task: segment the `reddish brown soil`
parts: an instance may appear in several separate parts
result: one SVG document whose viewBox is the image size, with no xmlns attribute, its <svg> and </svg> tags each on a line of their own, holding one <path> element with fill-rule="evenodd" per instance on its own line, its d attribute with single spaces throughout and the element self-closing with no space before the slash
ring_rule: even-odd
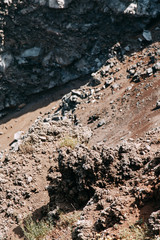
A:
<svg viewBox="0 0 160 240">
<path fill-rule="evenodd" d="M 144 61 L 144 65 L 148 65 L 148 57 L 143 58 L 143 55 L 147 49 L 145 49 L 141 52 L 137 52 L 135 56 L 127 57 L 124 63 L 118 63 L 120 70 L 113 76 L 118 78 L 120 75 L 120 80 L 115 81 L 120 85 L 120 89 L 116 89 L 113 93 L 110 87 L 100 90 L 98 94 L 101 98 L 93 103 L 94 102 L 80 104 L 75 113 L 82 124 L 87 125 L 93 130 L 93 135 L 89 142 L 89 147 L 99 142 L 105 142 L 106 145 L 110 146 L 114 146 L 122 140 L 130 138 L 136 139 L 144 136 L 147 131 L 160 125 L 160 109 L 155 109 L 156 103 L 160 96 L 160 75 L 158 71 L 154 76 L 146 77 L 138 83 L 131 83 L 129 78 L 128 80 L 126 71 L 128 67 L 138 62 L 142 59 Z M 42 100 L 37 100 L 33 103 L 30 103 L 18 112 L 13 113 L 2 120 L 1 119 L 0 132 L 4 132 L 0 137 L 0 150 L 8 149 L 9 144 L 13 141 L 14 133 L 21 130 L 26 132 L 29 127 L 36 119 L 39 115 L 43 115 L 54 107 L 57 108 L 59 104 L 58 98 L 68 91 L 72 88 L 78 88 L 76 83 L 71 83 L 66 86 L 66 89 L 62 89 L 54 91 L 48 95 L 43 95 Z M 30 199 L 26 201 L 26 205 L 20 209 L 17 209 L 17 213 L 24 213 L 27 215 L 34 212 L 38 213 L 43 206 L 47 205 L 49 201 L 48 194 L 45 189 L 47 182 L 46 178 L 48 170 L 51 164 L 49 157 L 52 153 L 53 146 L 50 142 L 46 147 L 46 153 L 35 154 L 37 158 L 42 159 L 41 164 L 41 168 L 42 170 L 40 174 L 35 173 L 35 185 L 37 185 L 38 193 L 32 195 Z M 120 228 L 125 228 L 129 225 L 135 223 L 139 218 L 146 219 L 155 208 L 154 203 L 149 203 L 139 210 L 132 212 L 131 206 L 133 199 L 129 197 L 125 199 L 128 203 L 128 209 L 126 210 L 128 215 L 131 213 L 129 222 L 125 222 Z M 54 238 L 48 236 L 48 239 L 70 239 L 70 229 L 56 228 L 53 233 Z M 14 224 L 8 234 L 11 240 L 18 239 L 22 239 L 21 235 L 18 237 L 17 233 L 20 233 L 20 229 Z M 30 171 L 31 174 L 34 169 L 34 164 L 31 160 L 28 165 L 24 167 L 26 171 Z M 88 118 L 95 114 L 99 115 L 99 119 L 92 123 L 88 124 Z M 105 119 L 106 124 L 101 127 L 97 128 L 97 125 L 100 119 Z M 92 222 L 92 218 L 97 217 L 93 208 L 88 216 Z M 149 47 L 151 52 L 155 47 L 159 48 L 159 43 L 156 43 Z M 17 159 L 16 160 L 21 164 L 23 160 L 21 155 L 16 155 Z M 100 86 L 95 87 L 95 90 L 103 86 L 105 79 L 104 77 L 103 82 Z M 158 150 L 159 144 L 155 144 L 153 147 Z M 129 86 L 133 86 L 131 90 L 126 90 Z M 124 94 L 127 96 L 125 102 L 123 99 Z M 54 93 L 55 101 L 51 100 Z M 86 86 L 84 87 L 86 90 L 90 87 Z M 155 138 L 160 139 L 159 134 Z M 26 155 L 26 159 L 31 157 Z M 114 229 L 109 229 L 109 233 Z M 140 96 L 136 94 L 140 92 Z M 117 190 L 116 194 L 120 194 Z M 151 85 L 147 87 L 150 83 Z"/>
</svg>

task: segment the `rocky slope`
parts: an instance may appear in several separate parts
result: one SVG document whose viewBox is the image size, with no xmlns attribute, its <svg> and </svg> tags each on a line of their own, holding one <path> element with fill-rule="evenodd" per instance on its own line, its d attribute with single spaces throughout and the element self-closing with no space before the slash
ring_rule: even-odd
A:
<svg viewBox="0 0 160 240">
<path fill-rule="evenodd" d="M 159 5 L 158 1 L 115 1 L 113 7 L 113 1 L 43 1 L 30 2 L 5 1 L 1 6 L 6 13 L 2 20 L 7 23 L 3 28 L 5 35 L 1 58 L 1 72 L 3 81 L 1 81 L 1 110 L 25 102 L 29 95 L 63 83 L 67 81 L 76 80 L 79 86 L 75 87 L 75 81 L 63 86 L 67 93 L 62 98 L 58 97 L 53 101 L 51 93 L 47 95 L 53 103 L 43 111 L 39 103 L 35 115 L 26 105 L 22 111 L 19 105 L 19 114 L 22 115 L 26 109 L 28 115 L 20 120 L 15 114 L 11 127 L 6 117 L 0 129 L 0 233 L 0 240 L 24 239 L 22 225 L 30 214 L 36 222 L 45 217 L 53 220 L 54 227 L 43 239 L 103 240 L 134 239 L 159 239 L 160 223 L 160 115 L 160 25 L 158 17 Z M 12 143 L 9 131 L 15 134 Z M 41 101 L 42 96 L 38 94 L 37 101 Z M 2 149 L 9 145 L 10 151 Z M 86 81 L 80 87 L 83 77 Z M 33 116 L 37 119 L 31 124 Z M 31 22 L 27 22 L 30 15 Z M 23 132 L 30 125 L 29 130 Z"/>
<path fill-rule="evenodd" d="M 136 1 L 117 0 L 113 2 L 108 0 L 94 1 L 89 0 L 77 1 L 52 0 L 48 1 L 43 0 L 21 1 L 3 0 L 0 5 L 1 17 L 0 21 L 1 29 L 0 80 L 1 95 L 0 96 L 0 105 L 1 117 L 5 114 L 7 109 L 11 109 L 30 100 L 29 96 L 63 84 L 67 82 L 92 73 L 99 69 L 111 55 L 110 50 L 113 45 L 119 40 L 125 47 L 128 43 L 132 46 L 134 41 L 130 41 L 132 36 L 136 33 L 145 30 L 152 19 L 157 19 L 160 9 L 159 1 L 140 0 Z M 130 50 L 133 51 L 131 46 Z"/>
<path fill-rule="evenodd" d="M 20 226 L 25 218 L 31 214 L 36 220 L 47 214 L 54 220 L 55 227 L 45 238 L 50 239 L 110 239 L 119 239 L 123 230 L 141 221 L 147 223 L 153 235 L 146 235 L 146 239 L 158 239 L 159 229 L 159 200 L 160 196 L 159 181 L 159 166 L 160 162 L 159 149 L 160 144 L 159 91 L 160 84 L 159 79 L 159 40 L 155 43 L 147 46 L 138 52 L 126 57 L 122 62 L 118 60 L 118 55 L 113 57 L 92 76 L 87 84 L 64 95 L 58 106 L 38 118 L 29 129 L 27 133 L 20 132 L 15 135 L 15 141 L 11 144 L 9 153 L 1 152 L 1 173 L 0 177 L 1 185 L 1 204 L 0 209 L 1 219 L 0 225 L 1 239 L 24 239 Z M 67 225 L 59 226 L 59 215 L 62 211 L 66 217 L 71 215 L 72 222 L 72 229 Z M 153 38 L 157 39 L 159 32 L 157 25 L 150 29 Z M 78 217 L 73 219 L 77 211 Z M 114 48 L 120 47 L 119 43 Z"/>
</svg>

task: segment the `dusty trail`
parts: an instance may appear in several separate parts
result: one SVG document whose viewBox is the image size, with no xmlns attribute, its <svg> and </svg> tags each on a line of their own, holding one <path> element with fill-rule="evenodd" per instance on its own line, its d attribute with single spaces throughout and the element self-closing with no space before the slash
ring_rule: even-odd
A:
<svg viewBox="0 0 160 240">
<path fill-rule="evenodd" d="M 22 131 L 26 132 L 28 129 L 37 118 L 38 116 L 42 116 L 53 108 L 59 107 L 58 106 L 59 102 L 63 95 L 64 95 L 73 89 L 79 88 L 80 86 L 85 84 L 87 81 L 87 76 L 86 78 L 80 79 L 76 81 L 72 81 L 68 83 L 63 86 L 57 87 L 48 91 L 45 93 L 39 94 L 35 96 L 31 97 L 29 103 L 22 108 L 23 109 L 16 110 L 9 114 L 5 117 L 2 119 L 0 119 L 0 151 L 7 149 L 8 149 L 9 145 L 13 140 L 14 138 L 14 134 L 18 131 Z"/>
<path fill-rule="evenodd" d="M 44 107 L 41 108 L 37 108 L 37 110 L 31 111 L 30 110 L 31 108 L 32 110 L 32 103 L 28 104 L 24 109 L 20 111 L 21 115 L 17 114 L 18 113 L 13 113 L 13 118 L 12 118 L 8 121 L 5 123 L 1 124 L 0 129 L 0 130 L 3 134 L 0 137 L 0 150 L 3 150 L 8 148 L 9 144 L 13 141 L 14 137 L 14 134 L 18 131 L 27 131 L 27 130 L 32 123 L 33 122 L 35 121 L 38 116 L 42 115 L 56 105 L 56 102 L 53 102 Z M 28 110 L 26 113 L 27 108 Z M 26 111 L 25 112 L 25 113 L 22 112 Z M 38 106 L 38 103 L 37 104 Z"/>
</svg>

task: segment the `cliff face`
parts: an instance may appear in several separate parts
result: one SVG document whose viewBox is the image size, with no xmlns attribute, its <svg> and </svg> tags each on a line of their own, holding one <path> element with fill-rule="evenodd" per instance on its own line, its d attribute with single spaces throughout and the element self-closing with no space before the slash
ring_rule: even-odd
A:
<svg viewBox="0 0 160 240">
<path fill-rule="evenodd" d="M 106 0 L 97 1 L 85 0 L 80 1 L 68 0 L 36 0 L 32 1 L 6 0 L 0 4 L 0 22 L 1 28 L 0 35 L 1 39 L 0 66 L 0 87 L 1 91 L 0 98 L 0 116 L 4 115 L 4 110 L 15 107 L 22 103 L 26 102 L 30 95 L 40 92 L 79 78 L 92 73 L 99 69 L 113 53 L 111 47 L 119 41 L 122 45 L 130 42 L 130 37 L 146 28 L 151 19 L 157 17 L 160 11 L 160 2 L 155 0 L 153 1 L 146 0 L 136 1 L 118 0 L 114 1 Z"/>
<path fill-rule="evenodd" d="M 158 2 L 158 0 L 152 0 L 154 1 L 148 0 L 135 0 L 137 1 L 131 0 L 117 0 L 113 1 L 109 0 L 99 0 L 101 1 L 94 0 L 98 3 L 103 4 L 103 10 L 104 12 L 108 12 L 112 11 L 115 13 L 126 13 L 139 15 L 143 16 L 145 15 L 153 17 L 157 16 L 160 10 L 160 5 Z M 69 3 L 74 2 L 73 0 L 35 0 L 35 3 L 37 3 L 42 6 L 47 6 L 51 8 L 59 9 L 68 7 Z"/>
</svg>

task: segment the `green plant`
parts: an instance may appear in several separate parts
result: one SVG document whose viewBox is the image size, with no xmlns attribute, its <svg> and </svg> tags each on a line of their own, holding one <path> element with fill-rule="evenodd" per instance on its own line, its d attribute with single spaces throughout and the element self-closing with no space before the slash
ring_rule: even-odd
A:
<svg viewBox="0 0 160 240">
<path fill-rule="evenodd" d="M 52 230 L 53 226 L 50 220 L 46 221 L 48 220 L 35 221 L 30 217 L 28 217 L 25 221 L 25 223 L 21 227 L 23 231 L 25 239 L 28 240 L 41 240 Z"/>
<path fill-rule="evenodd" d="M 69 147 L 73 149 L 74 149 L 77 144 L 78 143 L 77 138 L 69 137 L 71 136 L 67 136 L 63 138 L 60 143 L 60 147 Z"/>
</svg>

